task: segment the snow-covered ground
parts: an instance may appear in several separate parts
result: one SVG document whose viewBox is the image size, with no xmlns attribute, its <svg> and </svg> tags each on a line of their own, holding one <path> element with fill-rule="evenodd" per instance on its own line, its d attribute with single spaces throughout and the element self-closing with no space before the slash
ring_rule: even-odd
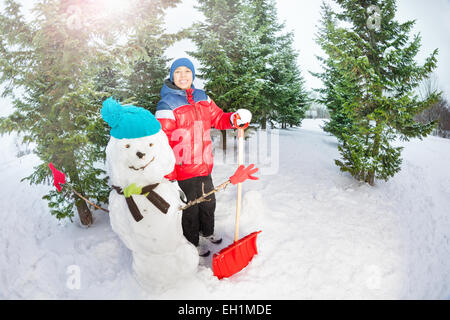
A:
<svg viewBox="0 0 450 320">
<path fill-rule="evenodd" d="M 1 136 L 0 178 L 2 182 L 0 191 L 0 299 L 234 299 L 447 299 L 450 294 L 450 140 L 433 137 L 404 143 L 402 171 L 388 182 L 378 181 L 375 188 L 359 183 L 336 167 L 333 162 L 338 156 L 335 138 L 320 130 L 321 120 L 304 120 L 301 128 L 276 131 L 270 150 L 280 155 L 270 170 L 262 170 L 259 181 L 245 182 L 240 236 L 262 229 L 258 239 L 258 253 L 246 269 L 228 279 L 220 280 L 214 277 L 211 268 L 211 257 L 203 259 L 194 277 L 146 292 L 135 281 L 131 272 L 131 254 L 112 231 L 107 214 L 96 211 L 94 225 L 87 229 L 66 221 L 59 222 L 49 214 L 46 202 L 40 198 L 53 186 L 32 186 L 19 180 L 30 174 L 39 161 L 33 153 L 16 158 L 18 152 L 14 136 Z M 223 244 L 211 248 L 214 252 L 231 244 L 234 230 L 235 187 L 229 187 L 217 195 L 216 231 L 224 236 Z M 217 162 L 213 175 L 215 185 L 224 182 L 234 171 L 234 167 Z M 247 143 L 258 139 L 256 134 Z M 72 282 L 79 275 L 80 283 Z"/>
</svg>

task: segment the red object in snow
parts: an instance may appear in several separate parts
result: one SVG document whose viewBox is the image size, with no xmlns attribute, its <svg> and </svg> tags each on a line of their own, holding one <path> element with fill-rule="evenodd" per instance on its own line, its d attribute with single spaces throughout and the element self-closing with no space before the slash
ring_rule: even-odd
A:
<svg viewBox="0 0 450 320">
<path fill-rule="evenodd" d="M 230 182 L 234 185 L 241 183 L 248 179 L 254 180 L 258 180 L 260 178 L 252 176 L 252 174 L 256 173 L 259 169 L 258 168 L 254 168 L 254 164 L 250 164 L 246 169 L 244 165 L 240 165 L 236 171 L 234 175 L 229 178 Z"/>
<path fill-rule="evenodd" d="M 257 231 L 252 233 L 228 246 L 228 247 L 223 249 L 218 253 L 213 255 L 213 273 L 218 279 L 227 278 L 240 271 L 247 266 L 257 252 L 256 240 L 257 236 L 261 231 Z"/>
<path fill-rule="evenodd" d="M 54 179 L 54 184 L 58 191 L 61 192 L 62 186 L 61 188 L 61 184 L 65 184 L 65 174 L 62 172 L 55 169 L 52 163 L 49 163 L 49 166 L 52 172 Z"/>
</svg>

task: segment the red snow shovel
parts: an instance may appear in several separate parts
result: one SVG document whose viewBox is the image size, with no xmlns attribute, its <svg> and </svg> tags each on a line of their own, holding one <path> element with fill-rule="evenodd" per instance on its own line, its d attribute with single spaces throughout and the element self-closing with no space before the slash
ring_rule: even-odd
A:
<svg viewBox="0 0 450 320">
<path fill-rule="evenodd" d="M 256 241 L 257 236 L 261 231 L 254 232 L 239 240 L 239 223 L 241 206 L 242 184 L 238 182 L 237 187 L 236 218 L 234 243 L 223 249 L 218 253 L 214 254 L 213 259 L 213 273 L 220 279 L 229 277 L 240 271 L 247 266 L 257 252 Z M 238 129 L 238 162 L 239 166 L 243 165 L 244 151 L 243 153 L 244 141 L 244 130 L 248 127 L 248 123 L 241 127 L 238 126 L 237 122 L 238 114 L 234 119 L 234 124 Z"/>
</svg>

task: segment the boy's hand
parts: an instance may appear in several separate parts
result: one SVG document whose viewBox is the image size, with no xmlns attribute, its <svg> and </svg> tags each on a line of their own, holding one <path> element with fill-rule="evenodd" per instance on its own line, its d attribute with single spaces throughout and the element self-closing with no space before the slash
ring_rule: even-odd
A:
<svg viewBox="0 0 450 320">
<path fill-rule="evenodd" d="M 252 116 L 251 112 L 249 110 L 245 109 L 239 109 L 234 113 L 233 113 L 230 119 L 232 124 L 234 124 L 234 119 L 237 115 L 237 124 L 240 126 L 251 122 Z"/>
</svg>

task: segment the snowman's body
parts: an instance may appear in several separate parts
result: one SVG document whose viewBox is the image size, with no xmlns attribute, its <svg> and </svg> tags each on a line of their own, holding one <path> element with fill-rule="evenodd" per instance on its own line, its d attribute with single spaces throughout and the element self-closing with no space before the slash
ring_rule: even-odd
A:
<svg viewBox="0 0 450 320">
<path fill-rule="evenodd" d="M 194 274 L 197 270 L 199 258 L 197 248 L 187 241 L 183 234 L 181 222 L 181 212 L 180 207 L 184 204 L 181 200 L 179 187 L 177 182 L 171 182 L 163 177 L 174 169 L 175 157 L 164 132 L 160 129 L 158 132 L 148 136 L 130 139 L 123 138 L 119 139 L 112 136 L 106 149 L 106 155 L 109 175 L 111 184 L 124 190 L 131 184 L 135 184 L 140 187 L 158 184 L 154 191 L 170 205 L 168 212 L 164 214 L 142 194 L 135 194 L 131 195 L 143 218 L 139 221 L 135 220 L 131 213 L 124 195 L 115 190 L 111 191 L 109 201 L 110 220 L 112 228 L 131 251 L 133 255 L 133 269 L 139 282 L 145 287 L 173 282 L 182 277 Z"/>
<path fill-rule="evenodd" d="M 153 190 L 163 197 L 171 205 L 167 214 L 163 214 L 143 195 L 132 195 L 133 198 L 144 218 L 138 222 L 132 217 L 124 197 L 115 191 L 111 192 L 109 199 L 110 221 L 113 230 L 133 253 L 133 269 L 139 282 L 146 287 L 158 284 L 167 283 L 181 277 L 185 277 L 195 272 L 198 265 L 198 253 L 195 247 L 187 241 L 183 234 L 181 224 L 181 214 L 178 208 L 181 204 L 178 184 L 166 180 Z"/>
<path fill-rule="evenodd" d="M 177 184 L 167 181 L 163 181 L 153 190 L 158 194 L 163 195 L 164 199 L 171 205 L 166 215 L 162 213 L 143 195 L 131 195 L 144 218 L 137 223 L 130 213 L 124 196 L 115 191 L 111 192 L 109 199 L 110 218 L 111 226 L 116 233 L 120 234 L 127 246 L 133 251 L 148 250 L 153 253 L 165 253 L 174 251 L 183 241 L 181 226 L 181 215 L 178 210 L 181 203 Z M 157 245 L 149 247 L 147 243 L 149 239 Z M 140 238 L 144 241 L 135 241 Z M 169 237 L 167 235 L 174 235 Z"/>
</svg>

